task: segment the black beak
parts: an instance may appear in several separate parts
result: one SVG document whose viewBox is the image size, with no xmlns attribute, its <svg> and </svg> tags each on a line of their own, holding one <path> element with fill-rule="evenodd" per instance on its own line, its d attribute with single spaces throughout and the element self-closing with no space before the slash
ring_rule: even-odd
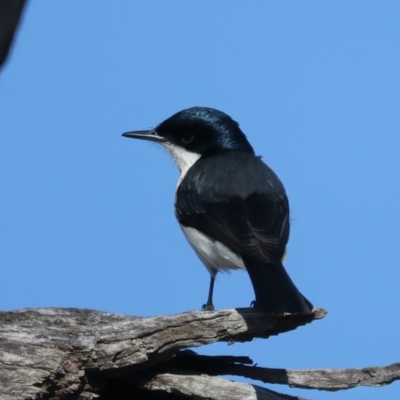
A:
<svg viewBox="0 0 400 400">
<path fill-rule="evenodd" d="M 122 134 L 122 136 L 130 138 L 140 139 L 147 140 L 160 143 L 165 141 L 167 140 L 163 137 L 158 135 L 156 131 L 152 130 L 145 130 L 141 131 L 138 131 L 126 132 Z"/>
</svg>

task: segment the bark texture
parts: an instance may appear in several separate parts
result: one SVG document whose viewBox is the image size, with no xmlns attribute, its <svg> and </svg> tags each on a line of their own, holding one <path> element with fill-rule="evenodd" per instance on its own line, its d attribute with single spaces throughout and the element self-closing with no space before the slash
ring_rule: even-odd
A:
<svg viewBox="0 0 400 400">
<path fill-rule="evenodd" d="M 400 363 L 388 367 L 345 370 L 320 370 L 298 371 L 256 367 L 248 357 L 202 356 L 186 349 L 220 341 L 249 341 L 255 338 L 264 338 L 291 330 L 325 316 L 326 312 L 320 308 L 307 315 L 267 315 L 255 309 L 238 309 L 203 312 L 194 311 L 176 315 L 145 318 L 127 316 L 88 310 L 41 308 L 0 313 L 0 400 L 33 399 L 130 399 L 134 397 L 144 399 L 259 399 L 278 400 L 299 398 L 285 395 L 254 385 L 229 381 L 217 376 L 226 374 L 246 377 L 269 383 L 279 383 L 295 387 L 337 390 L 362 385 L 376 386 L 390 383 L 400 377 Z"/>
</svg>

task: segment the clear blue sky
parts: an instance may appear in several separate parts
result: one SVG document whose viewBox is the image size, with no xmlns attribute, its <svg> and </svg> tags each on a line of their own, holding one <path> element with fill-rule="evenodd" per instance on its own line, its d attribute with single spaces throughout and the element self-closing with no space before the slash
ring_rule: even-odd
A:
<svg viewBox="0 0 400 400">
<path fill-rule="evenodd" d="M 179 172 L 166 152 L 153 145 L 120 137 L 123 131 L 153 127 L 182 108 L 199 105 L 221 109 L 238 121 L 255 149 L 283 180 L 289 196 L 293 220 L 286 267 L 298 286 L 313 303 L 330 311 L 326 319 L 279 337 L 231 346 L 217 344 L 199 349 L 200 353 L 248 355 L 261 366 L 296 368 L 331 367 L 358 367 L 399 363 L 400 311 L 399 291 L 400 163 L 400 1 L 194 1 L 98 2 L 34 0 L 28 4 L 9 62 L 0 74 L 0 307 L 4 310 L 32 307 L 79 307 L 143 316 L 170 314 L 199 309 L 206 299 L 209 275 L 186 242 L 173 214 L 174 191 Z M 249 306 L 254 295 L 246 272 L 218 276 L 214 302 L 218 309 Z M 395 399 L 400 395 L 400 382 L 384 388 L 355 389 L 337 393 L 312 392 L 274 386 L 275 390 L 314 399 Z"/>
</svg>

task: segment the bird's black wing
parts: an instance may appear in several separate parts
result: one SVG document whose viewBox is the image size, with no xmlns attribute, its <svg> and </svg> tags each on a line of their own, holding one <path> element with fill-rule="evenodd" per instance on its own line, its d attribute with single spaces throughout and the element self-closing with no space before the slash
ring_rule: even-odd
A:
<svg viewBox="0 0 400 400">
<path fill-rule="evenodd" d="M 268 263 L 281 259 L 284 253 L 289 234 L 289 207 L 287 197 L 283 186 L 276 174 L 257 157 L 244 152 L 234 151 L 228 151 L 200 158 L 194 166 L 190 169 L 177 190 L 175 209 L 178 221 L 184 226 L 192 227 L 223 243 L 238 253 L 248 258 Z"/>
</svg>

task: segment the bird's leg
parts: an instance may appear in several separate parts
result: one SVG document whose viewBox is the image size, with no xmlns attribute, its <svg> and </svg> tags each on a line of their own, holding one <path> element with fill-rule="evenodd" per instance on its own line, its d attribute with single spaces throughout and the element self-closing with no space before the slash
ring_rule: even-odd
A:
<svg viewBox="0 0 400 400">
<path fill-rule="evenodd" d="M 213 293 L 215 278 L 214 276 L 211 276 L 209 291 L 207 303 L 205 304 L 203 304 L 202 309 L 204 311 L 213 311 L 214 309 L 213 303 L 212 301 Z"/>
</svg>

